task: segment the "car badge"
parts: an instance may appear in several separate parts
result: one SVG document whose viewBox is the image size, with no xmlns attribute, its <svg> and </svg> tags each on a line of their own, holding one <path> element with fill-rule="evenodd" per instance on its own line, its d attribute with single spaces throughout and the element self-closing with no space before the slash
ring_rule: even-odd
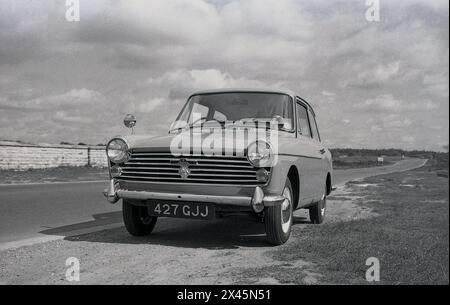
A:
<svg viewBox="0 0 450 305">
<path fill-rule="evenodd" d="M 187 179 L 190 174 L 190 171 L 189 164 L 185 159 L 181 159 L 179 162 L 179 164 L 180 168 L 179 168 L 178 172 L 180 175 L 182 179 Z"/>
</svg>

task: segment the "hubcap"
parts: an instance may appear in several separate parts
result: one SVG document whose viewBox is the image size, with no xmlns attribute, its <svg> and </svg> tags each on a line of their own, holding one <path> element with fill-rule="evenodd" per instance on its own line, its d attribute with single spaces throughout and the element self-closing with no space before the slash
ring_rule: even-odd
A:
<svg viewBox="0 0 450 305">
<path fill-rule="evenodd" d="M 326 209 L 326 196 L 324 195 L 322 199 L 321 208 L 320 207 L 321 216 L 324 217 Z"/>
<path fill-rule="evenodd" d="M 292 204 L 291 206 L 292 199 L 291 192 L 289 188 L 285 187 L 283 191 L 283 195 L 285 198 L 281 206 L 281 213 L 282 229 L 284 233 L 288 232 L 291 225 L 292 217 Z"/>
</svg>

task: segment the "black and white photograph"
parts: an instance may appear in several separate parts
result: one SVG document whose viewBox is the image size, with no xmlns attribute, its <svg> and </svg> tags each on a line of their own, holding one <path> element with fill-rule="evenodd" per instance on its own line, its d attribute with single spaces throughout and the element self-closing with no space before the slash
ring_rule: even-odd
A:
<svg viewBox="0 0 450 305">
<path fill-rule="evenodd" d="M 322 286 L 449 285 L 449 1 L 439 0 L 0 0 L 0 285 L 150 285 L 149 294 L 158 294 L 158 286 L 172 289 L 164 295 L 167 300 L 200 303 L 278 303 L 281 288 L 295 292 L 295 286 Z"/>
</svg>

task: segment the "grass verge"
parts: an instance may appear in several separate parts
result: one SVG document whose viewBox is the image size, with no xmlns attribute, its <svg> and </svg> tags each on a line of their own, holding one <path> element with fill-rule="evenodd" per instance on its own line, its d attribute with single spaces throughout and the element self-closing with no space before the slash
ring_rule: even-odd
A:
<svg viewBox="0 0 450 305">
<path fill-rule="evenodd" d="M 107 180 L 109 177 L 107 168 L 79 167 L 54 167 L 56 168 L 36 169 L 31 169 L 22 171 L 8 170 L 0 170 L 0 184 L 10 184 L 52 182 L 86 181 L 101 180 Z"/>
<path fill-rule="evenodd" d="M 322 274 L 319 282 L 331 284 L 366 284 L 365 273 L 368 267 L 364 264 L 369 257 L 377 257 L 380 261 L 380 284 L 449 284 L 449 191 L 448 178 L 438 174 L 448 170 L 448 154 L 447 158 L 431 160 L 425 167 L 408 172 L 391 174 L 368 178 L 363 181 L 346 184 L 347 188 L 360 199 L 355 200 L 357 205 L 371 208 L 375 216 L 371 218 L 347 221 L 327 222 L 321 225 L 306 225 L 302 230 L 294 231 L 296 236 L 293 242 L 270 253 L 274 258 L 287 262 L 301 260 L 309 261 L 315 264 L 313 271 Z M 278 274 L 273 277 L 280 278 L 284 275 Z"/>
</svg>

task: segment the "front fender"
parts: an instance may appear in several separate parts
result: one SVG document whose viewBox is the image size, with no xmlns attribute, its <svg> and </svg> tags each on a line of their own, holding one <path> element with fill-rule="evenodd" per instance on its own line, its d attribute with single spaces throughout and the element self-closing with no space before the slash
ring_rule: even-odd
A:
<svg viewBox="0 0 450 305">
<path fill-rule="evenodd" d="M 264 189 L 265 194 L 276 195 L 281 195 L 285 186 L 287 176 L 291 166 L 296 166 L 297 170 L 299 170 L 298 158 L 292 156 L 278 155 L 276 164 L 272 167 L 270 180 L 268 184 Z"/>
</svg>

